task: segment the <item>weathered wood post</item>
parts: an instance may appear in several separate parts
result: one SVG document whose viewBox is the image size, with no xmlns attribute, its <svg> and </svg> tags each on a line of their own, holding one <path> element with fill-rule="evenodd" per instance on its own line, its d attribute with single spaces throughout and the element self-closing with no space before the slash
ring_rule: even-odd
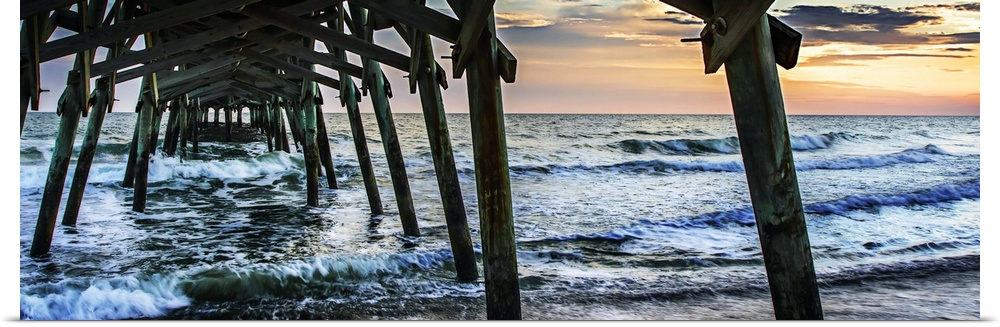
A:
<svg viewBox="0 0 1000 327">
<path fill-rule="evenodd" d="M 823 319 L 823 315 L 793 158 L 789 139 L 781 89 L 776 67 L 767 17 L 761 16 L 725 62 L 725 67 L 743 159 L 752 201 L 776 319 Z"/>
<path fill-rule="evenodd" d="M 33 257 L 39 257 L 49 252 L 54 231 L 59 207 L 69 164 L 72 153 L 76 132 L 83 108 L 88 102 L 88 91 L 85 86 L 89 80 L 89 62 L 84 58 L 90 55 L 80 53 L 77 57 L 77 69 L 68 73 L 67 85 L 58 103 L 57 112 L 61 117 L 47 177 L 40 206 L 39 214 L 29 255 Z"/>
<path fill-rule="evenodd" d="M 243 106 L 241 105 L 237 105 L 233 107 L 234 114 L 236 117 L 236 127 L 240 128 L 243 127 L 243 123 L 242 116 Z"/>
<path fill-rule="evenodd" d="M 301 133 L 300 127 L 301 125 L 301 121 L 298 108 L 296 110 L 297 104 L 291 101 L 287 101 L 285 105 L 285 112 L 289 127 L 293 138 L 293 142 L 297 150 L 297 151 L 301 151 L 301 146 L 303 146 L 303 139 L 304 137 Z"/>
<path fill-rule="evenodd" d="M 265 101 L 262 111 L 260 115 L 262 131 L 265 133 L 265 137 L 268 148 L 268 152 L 271 152 L 275 151 L 275 145 L 277 144 L 276 133 L 274 133 L 273 123 L 269 117 L 272 117 L 271 110 L 271 101 Z"/>
<path fill-rule="evenodd" d="M 225 131 L 225 142 L 232 142 L 232 115 L 233 109 L 232 104 L 234 101 L 233 96 L 229 96 L 229 104 L 224 106 L 225 126 L 224 125 Z"/>
<path fill-rule="evenodd" d="M 132 210 L 138 212 L 145 212 L 146 202 L 149 161 L 151 152 L 150 145 L 152 138 L 152 133 L 155 111 L 159 110 L 155 101 L 152 89 L 155 88 L 155 75 L 144 78 L 149 82 L 144 83 L 144 90 L 140 96 L 141 100 L 141 108 L 138 121 L 140 125 L 137 143 L 137 154 L 134 185 Z"/>
<path fill-rule="evenodd" d="M 217 127 L 220 125 L 220 109 L 222 109 L 223 108 L 213 107 L 215 115 L 214 116 L 214 126 Z"/>
<path fill-rule="evenodd" d="M 473 248 L 462 194 L 454 159 L 438 76 L 437 66 L 433 60 L 434 54 L 429 36 L 423 32 L 411 33 L 412 60 L 417 60 L 416 72 L 411 72 L 410 78 L 416 78 L 430 145 L 450 239 L 458 280 L 463 281 L 475 281 L 478 277 L 477 265 Z"/>
<path fill-rule="evenodd" d="M 455 47 L 461 51 L 472 51 L 469 65 L 466 69 L 475 166 L 475 170 L 483 252 L 484 273 L 488 319 L 521 319 L 520 299 L 510 182 L 499 73 L 496 61 L 497 50 L 492 11 L 485 18 L 489 27 L 481 32 L 475 47 Z M 468 17 L 475 17 L 474 11 L 461 16 L 466 18 L 462 24 L 470 24 Z"/>
<path fill-rule="evenodd" d="M 334 165 L 332 159 L 332 155 L 329 142 L 329 134 L 326 128 L 325 122 L 325 118 L 322 112 L 322 103 L 315 104 L 315 108 L 317 119 L 317 148 L 320 160 L 326 175 L 329 189 L 337 189 L 338 185 L 336 179 L 336 174 Z M 317 95 L 319 92 L 317 88 Z M 321 99 L 321 97 L 316 98 Z"/>
<path fill-rule="evenodd" d="M 20 43 L 22 49 L 26 49 L 27 53 L 21 58 L 22 66 L 20 73 L 21 80 L 20 115 L 20 129 L 23 134 L 23 128 L 29 106 L 34 111 L 38 110 L 39 103 L 40 83 L 40 67 L 39 50 L 41 41 L 40 36 L 41 25 L 45 23 L 43 15 L 35 15 L 24 20 L 22 25 Z"/>
<path fill-rule="evenodd" d="M 109 76 L 98 79 L 96 87 L 91 97 L 93 105 L 83 143 L 78 159 L 73 181 L 71 186 L 62 221 L 63 226 L 76 226 L 79 212 L 97 145 L 109 101 L 109 88 L 114 86 L 109 85 Z"/>
<path fill-rule="evenodd" d="M 136 160 L 139 136 L 139 132 L 141 125 L 141 106 L 137 104 L 136 113 L 136 120 L 133 131 L 133 136 L 130 144 L 128 157 L 126 161 L 126 165 L 122 183 L 122 187 L 126 188 L 130 188 L 134 186 Z"/>
<path fill-rule="evenodd" d="M 198 143 L 198 139 L 201 127 L 197 126 L 194 126 L 191 131 L 192 153 L 198 153 L 199 151 Z M 208 111 L 207 108 L 203 107 L 200 101 L 200 98 L 196 98 L 194 107 L 200 112 L 204 113 L 204 117 L 207 122 L 207 115 Z"/>
<path fill-rule="evenodd" d="M 340 97 L 341 105 L 346 108 L 353 141 L 358 159 L 359 167 L 363 180 L 370 209 L 371 215 L 382 215 L 384 212 L 367 145 L 367 138 L 365 134 L 362 120 L 359 109 L 360 93 L 355 85 L 352 77 L 347 72 L 340 72 Z M 342 3 L 337 3 L 338 17 L 328 22 L 328 26 L 340 32 L 344 31 L 345 11 Z M 346 50 L 334 48 L 331 44 L 326 44 L 327 51 L 333 54 L 339 60 L 346 60 Z"/>
<path fill-rule="evenodd" d="M 158 141 L 160 128 L 163 115 L 164 111 L 163 104 L 158 101 L 154 103 L 155 108 L 152 122 L 151 129 L 149 144 L 150 155 L 155 155 Z"/>
<path fill-rule="evenodd" d="M 367 58 L 363 58 L 367 74 L 363 77 L 367 80 L 368 90 L 371 94 L 370 98 L 372 101 L 389 169 L 404 235 L 411 236 L 421 236 L 414 210 L 405 165 L 396 132 L 388 99 L 391 92 L 378 62 Z M 364 28 L 355 29 L 365 31 L 360 36 L 368 41 L 372 41 L 373 26 L 367 24 L 365 11 L 351 4 L 352 13 L 352 18 L 355 24 Z"/>
<path fill-rule="evenodd" d="M 179 102 L 179 114 L 178 121 L 179 119 L 178 133 L 179 137 L 178 141 L 181 154 L 181 159 L 186 159 L 187 151 L 187 142 L 191 129 L 192 122 L 191 108 L 189 104 L 189 98 L 187 94 L 183 94 L 177 101 Z"/>
<path fill-rule="evenodd" d="M 307 206 L 318 206 L 318 180 L 320 161 L 317 145 L 317 128 L 315 102 L 317 89 L 315 82 L 303 82 L 303 97 L 301 102 L 304 137 L 303 155 L 305 160 L 307 192 Z"/>
<path fill-rule="evenodd" d="M 179 116 L 178 111 L 180 110 L 176 99 L 171 101 L 168 107 L 169 108 L 167 128 L 164 134 L 164 141 L 162 147 L 164 153 L 168 156 L 174 156 L 176 151 L 176 146 L 179 128 Z"/>
<path fill-rule="evenodd" d="M 370 209 L 371 215 L 382 215 L 384 212 L 367 145 L 367 139 L 364 131 L 358 104 L 360 100 L 360 95 L 351 78 L 345 73 L 341 73 L 342 88 L 341 89 L 341 96 L 345 101 L 346 109 L 351 129 L 356 152 L 358 156 L 359 167 L 365 187 Z"/>
</svg>

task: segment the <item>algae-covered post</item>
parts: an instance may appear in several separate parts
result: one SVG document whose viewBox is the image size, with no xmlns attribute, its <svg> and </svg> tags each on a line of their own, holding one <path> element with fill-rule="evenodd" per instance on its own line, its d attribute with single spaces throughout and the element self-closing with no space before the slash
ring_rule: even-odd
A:
<svg viewBox="0 0 1000 327">
<path fill-rule="evenodd" d="M 466 70 L 475 165 L 475 170 L 483 252 L 483 259 L 488 319 L 521 319 L 521 310 L 514 231 L 512 201 L 499 73 L 496 58 L 497 50 L 492 9 L 488 7 L 488 27 L 476 34 L 480 39 L 474 48 L 462 49 L 473 52 Z M 467 9 L 461 16 L 474 17 L 478 14 Z M 458 1 L 452 1 L 453 8 L 458 12 L 463 12 L 453 5 Z"/>
<path fill-rule="evenodd" d="M 696 16 L 707 22 L 698 40 L 702 42 L 703 56 L 706 74 L 714 73 L 724 64 L 732 102 L 736 126 L 775 314 L 776 319 L 822 319 L 823 315 L 788 132 L 783 101 L 776 64 L 789 69 L 795 66 L 801 34 L 765 13 L 774 0 L 754 0 L 699 2 L 684 0 L 661 0 Z M 772 21 L 781 25 L 775 28 L 769 25 Z M 781 61 L 776 61 L 776 53 L 781 54 Z"/>
<path fill-rule="evenodd" d="M 426 33 L 413 30 L 408 34 L 412 50 L 411 60 L 416 60 L 416 71 L 411 73 L 410 78 L 416 80 L 435 168 L 436 175 L 444 209 L 458 281 L 475 281 L 479 276 L 471 239 L 465 207 L 455 163 L 440 86 L 439 76 L 430 39 Z"/>
<path fill-rule="evenodd" d="M 734 109 L 735 119 L 763 255 L 776 318 L 781 319 L 822 319 L 823 315 L 802 205 L 790 143 L 779 80 L 771 44 L 767 17 L 761 17 L 724 64 Z"/>
<path fill-rule="evenodd" d="M 362 78 L 366 83 L 374 109 L 387 160 L 397 205 L 398 211 L 404 234 L 410 236 L 421 236 L 413 205 L 406 169 L 396 131 L 389 102 L 391 91 L 378 62 L 363 55 L 367 74 Z M 351 5 L 352 18 L 355 25 L 355 32 L 363 31 L 357 35 L 370 43 L 374 32 L 374 27 L 366 22 L 367 11 L 359 7 Z"/>
<path fill-rule="evenodd" d="M 106 108 L 109 102 L 109 88 L 114 87 L 109 82 L 109 77 L 103 77 L 98 80 L 91 99 L 93 106 L 78 159 L 73 181 L 70 188 L 62 221 L 63 226 L 76 226 L 79 212 L 97 145 L 106 112 Z"/>
</svg>

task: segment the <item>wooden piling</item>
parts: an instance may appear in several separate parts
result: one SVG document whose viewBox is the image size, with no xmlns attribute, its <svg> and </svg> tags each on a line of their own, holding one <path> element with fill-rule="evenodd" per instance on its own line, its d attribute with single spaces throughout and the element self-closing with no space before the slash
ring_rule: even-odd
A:
<svg viewBox="0 0 1000 327">
<path fill-rule="evenodd" d="M 76 133 L 83 107 L 87 102 L 87 96 L 82 86 L 84 78 L 89 79 L 89 73 L 81 74 L 80 70 L 69 71 L 67 85 L 58 103 L 58 112 L 61 117 L 53 150 L 47 177 L 40 206 L 38 218 L 29 255 L 33 257 L 39 257 L 48 253 L 50 249 L 58 212 Z M 77 63 L 82 62 L 81 55 L 77 56 Z"/>
<path fill-rule="evenodd" d="M 213 108 L 214 110 L 215 115 L 214 116 L 214 126 L 217 127 L 220 125 L 220 109 L 222 108 Z"/>
<path fill-rule="evenodd" d="M 233 108 L 229 105 L 224 107 L 225 124 L 224 129 L 225 127 L 225 142 L 232 142 L 232 114 Z M 229 100 L 232 102 L 232 99 Z M 229 97 L 232 98 L 232 96 Z"/>
<path fill-rule="evenodd" d="M 273 152 L 277 143 L 277 136 L 274 130 L 270 117 L 274 117 L 271 114 L 271 101 L 266 101 L 263 106 L 263 110 L 260 116 L 262 129 L 265 134 L 265 137 L 268 148 L 268 152 Z"/>
<path fill-rule="evenodd" d="M 307 206 L 318 206 L 318 180 L 320 161 L 317 145 L 317 113 L 315 101 L 317 88 L 314 82 L 307 82 L 303 84 L 303 99 L 301 102 L 303 115 L 301 120 L 304 133 L 304 149 L 303 153 L 305 161 L 306 171 L 307 197 Z"/>
<path fill-rule="evenodd" d="M 137 157 L 137 152 L 139 136 L 139 132 L 141 124 L 141 106 L 136 109 L 136 121 L 134 125 L 132 139 L 130 143 L 129 151 L 122 183 L 122 187 L 126 188 L 130 188 L 134 186 L 135 172 L 135 168 Z"/>
<path fill-rule="evenodd" d="M 92 97 L 93 108 L 90 115 L 81 150 L 78 159 L 73 181 L 69 193 L 62 221 L 62 225 L 71 226 L 76 225 L 81 204 L 95 153 L 109 100 L 108 95 L 110 86 L 108 77 L 102 77 L 98 81 Z"/>
<path fill-rule="evenodd" d="M 154 102 L 155 109 L 153 113 L 153 118 L 151 124 L 150 138 L 148 148 L 150 152 L 150 155 L 155 155 L 158 141 L 159 138 L 161 123 L 164 111 L 163 110 L 158 102 Z"/>
<path fill-rule="evenodd" d="M 137 152 L 135 168 L 135 175 L 133 191 L 133 203 L 132 210 L 138 212 L 144 212 L 146 207 L 146 202 L 149 162 L 151 150 L 150 145 L 152 138 L 152 133 L 155 111 L 158 109 L 148 88 L 149 83 L 143 83 L 147 85 L 141 97 L 141 107 L 138 120 L 139 130 L 137 141 Z"/>
<path fill-rule="evenodd" d="M 317 138 L 317 148 L 320 160 L 325 172 L 327 179 L 329 189 L 337 189 L 338 185 L 336 179 L 336 174 L 334 165 L 332 159 L 332 155 L 330 147 L 328 130 L 327 131 L 321 105 L 314 105 L 317 118 L 317 129 L 318 133 Z"/>
<path fill-rule="evenodd" d="M 379 128 L 392 182 L 404 235 L 413 236 L 419 236 L 420 234 L 414 210 L 404 162 L 389 104 L 386 84 L 379 64 L 373 60 L 368 60 L 370 90 L 375 113 Z"/>
<path fill-rule="evenodd" d="M 189 99 L 186 93 L 178 99 L 179 105 L 178 121 L 180 122 L 178 128 L 178 143 L 181 155 L 181 159 L 186 159 L 187 151 L 187 141 L 189 137 L 192 123 L 191 114 L 192 109 L 189 105 Z"/>
<path fill-rule="evenodd" d="M 192 153 L 199 153 L 198 141 L 199 133 L 201 127 L 196 126 L 192 128 L 191 135 L 192 149 Z M 208 111 L 207 108 L 203 107 L 200 101 L 200 98 L 196 98 L 194 107 L 200 112 L 205 114 L 203 117 L 207 120 L 207 115 Z"/>
<path fill-rule="evenodd" d="M 787 127 L 782 95 L 771 42 L 768 20 L 765 14 L 725 63 L 726 72 L 743 159 L 752 201 L 776 319 L 823 319 L 823 315 L 793 158 Z"/>
<path fill-rule="evenodd" d="M 164 134 L 164 139 L 162 149 L 165 155 L 170 156 L 174 156 L 176 152 L 176 145 L 178 140 L 179 124 L 179 104 L 177 99 L 170 101 L 168 117 L 167 128 Z"/>
<path fill-rule="evenodd" d="M 412 44 L 420 47 L 420 53 L 418 66 L 419 74 L 410 78 L 416 78 L 430 145 L 450 239 L 451 246 L 457 272 L 457 279 L 461 281 L 473 281 L 478 279 L 477 263 L 473 249 L 465 208 L 455 164 L 441 91 L 437 77 L 437 65 L 433 62 L 434 55 L 429 36 L 421 32 L 414 37 L 423 39 Z"/>
<path fill-rule="evenodd" d="M 242 128 L 243 124 L 242 113 L 243 107 L 242 105 L 238 105 L 234 107 L 233 108 L 233 114 L 235 115 L 236 119 L 236 127 Z"/>
<path fill-rule="evenodd" d="M 359 102 L 359 95 L 352 79 L 345 73 L 341 73 L 341 79 L 342 83 L 341 96 L 345 100 L 348 117 L 356 152 L 358 157 L 359 167 L 365 187 L 370 209 L 372 215 L 382 215 L 384 212 L 367 144 L 367 139 L 364 130 L 358 104 Z"/>
<path fill-rule="evenodd" d="M 495 60 L 496 54 L 496 40 L 493 28 L 493 13 L 488 18 L 491 33 L 483 32 L 475 48 L 463 50 L 474 52 L 466 70 L 475 165 L 475 170 L 483 252 L 483 258 L 487 313 L 487 318 L 493 320 L 521 319 L 521 314 L 510 182 L 499 74 Z"/>
</svg>

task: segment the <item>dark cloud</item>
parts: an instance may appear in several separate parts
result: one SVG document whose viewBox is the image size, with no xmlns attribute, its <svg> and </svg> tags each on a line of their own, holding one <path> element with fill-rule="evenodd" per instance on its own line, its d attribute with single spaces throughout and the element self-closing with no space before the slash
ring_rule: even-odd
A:
<svg viewBox="0 0 1000 327">
<path fill-rule="evenodd" d="M 941 16 L 912 8 L 898 9 L 874 5 L 858 5 L 850 7 L 820 6 L 801 5 L 786 9 L 775 10 L 782 20 L 803 33 L 805 39 L 811 46 L 833 42 L 854 43 L 872 45 L 907 44 L 964 44 L 979 43 L 979 32 L 948 34 L 919 34 L 904 32 L 905 29 L 919 26 L 939 24 L 943 21 Z M 957 10 L 970 10 L 979 8 L 977 3 L 960 5 L 940 5 Z M 936 8 L 937 5 L 926 5 Z"/>
<path fill-rule="evenodd" d="M 888 53 L 884 54 L 841 54 L 823 55 L 809 58 L 800 64 L 800 66 L 864 66 L 861 64 L 855 63 L 852 61 L 862 61 L 879 60 L 891 58 L 910 57 L 950 58 L 958 59 L 967 57 L 969 56 L 938 54 L 902 53 Z"/>
<path fill-rule="evenodd" d="M 952 52 L 969 52 L 974 51 L 973 49 L 969 48 L 964 48 L 958 47 L 960 48 L 946 48 L 945 51 Z"/>
<path fill-rule="evenodd" d="M 951 4 L 927 4 L 923 5 L 906 7 L 907 10 L 932 9 L 941 9 L 963 11 L 980 12 L 980 5 L 977 1 L 973 3 Z"/>
<path fill-rule="evenodd" d="M 685 25 L 700 25 L 705 23 L 698 19 L 694 19 L 692 15 L 684 13 L 672 11 L 668 11 L 663 13 L 668 17 L 650 18 L 645 18 L 646 21 L 662 21 Z"/>
<path fill-rule="evenodd" d="M 831 6 L 821 6 L 799 5 L 788 9 L 776 11 L 785 14 L 781 19 L 793 26 L 797 26 L 809 29 L 819 29 L 835 31 L 868 30 L 873 30 L 881 32 L 892 32 L 907 27 L 923 23 L 934 23 L 939 21 L 942 17 L 926 14 L 903 11 L 896 11 L 887 7 L 871 5 L 858 5 L 847 8 Z"/>
</svg>

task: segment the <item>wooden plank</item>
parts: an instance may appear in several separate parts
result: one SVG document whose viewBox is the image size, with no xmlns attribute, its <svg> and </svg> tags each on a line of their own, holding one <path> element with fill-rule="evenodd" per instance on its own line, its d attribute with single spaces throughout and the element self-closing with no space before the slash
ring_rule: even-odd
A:
<svg viewBox="0 0 1000 327">
<path fill-rule="evenodd" d="M 513 222 L 513 213 L 501 91 L 497 69 L 494 58 L 497 47 L 493 33 L 483 33 L 474 54 L 473 61 L 467 69 L 467 81 L 475 167 L 476 181 L 482 241 L 487 313 L 487 318 L 493 320 L 521 319 L 521 312 Z M 493 30 L 491 18 L 490 29 Z"/>
<path fill-rule="evenodd" d="M 791 69 L 796 66 L 800 47 L 803 38 L 802 34 L 768 13 L 768 19 L 775 58 L 777 64 L 786 69 Z"/>
<path fill-rule="evenodd" d="M 411 79 L 417 80 L 423 113 L 443 207 L 458 280 L 468 282 L 478 279 L 477 264 L 468 225 L 467 215 L 456 168 L 442 96 L 434 61 L 434 53 L 428 34 L 418 31 L 415 36 L 421 55 L 412 57 L 420 58 L 416 76 L 411 74 Z"/>
<path fill-rule="evenodd" d="M 726 72 L 740 145 L 775 314 L 776 319 L 822 319 L 823 315 L 810 246 L 788 131 L 779 79 L 773 53 L 767 17 L 760 16 L 725 63 Z"/>
<path fill-rule="evenodd" d="M 499 42 L 497 43 L 498 59 L 498 68 L 501 78 L 507 83 L 514 83 L 516 78 L 517 60 L 506 46 Z"/>
<path fill-rule="evenodd" d="M 241 13 L 270 23 L 296 33 L 327 43 L 335 44 L 339 47 L 362 56 L 385 64 L 403 71 L 408 71 L 409 57 L 385 48 L 309 21 L 290 14 L 282 10 L 264 5 L 258 4 L 244 9 Z"/>
<path fill-rule="evenodd" d="M 79 0 L 20 0 L 20 19 L 23 20 L 40 14 L 44 14 L 57 9 L 71 6 Z"/>
</svg>

